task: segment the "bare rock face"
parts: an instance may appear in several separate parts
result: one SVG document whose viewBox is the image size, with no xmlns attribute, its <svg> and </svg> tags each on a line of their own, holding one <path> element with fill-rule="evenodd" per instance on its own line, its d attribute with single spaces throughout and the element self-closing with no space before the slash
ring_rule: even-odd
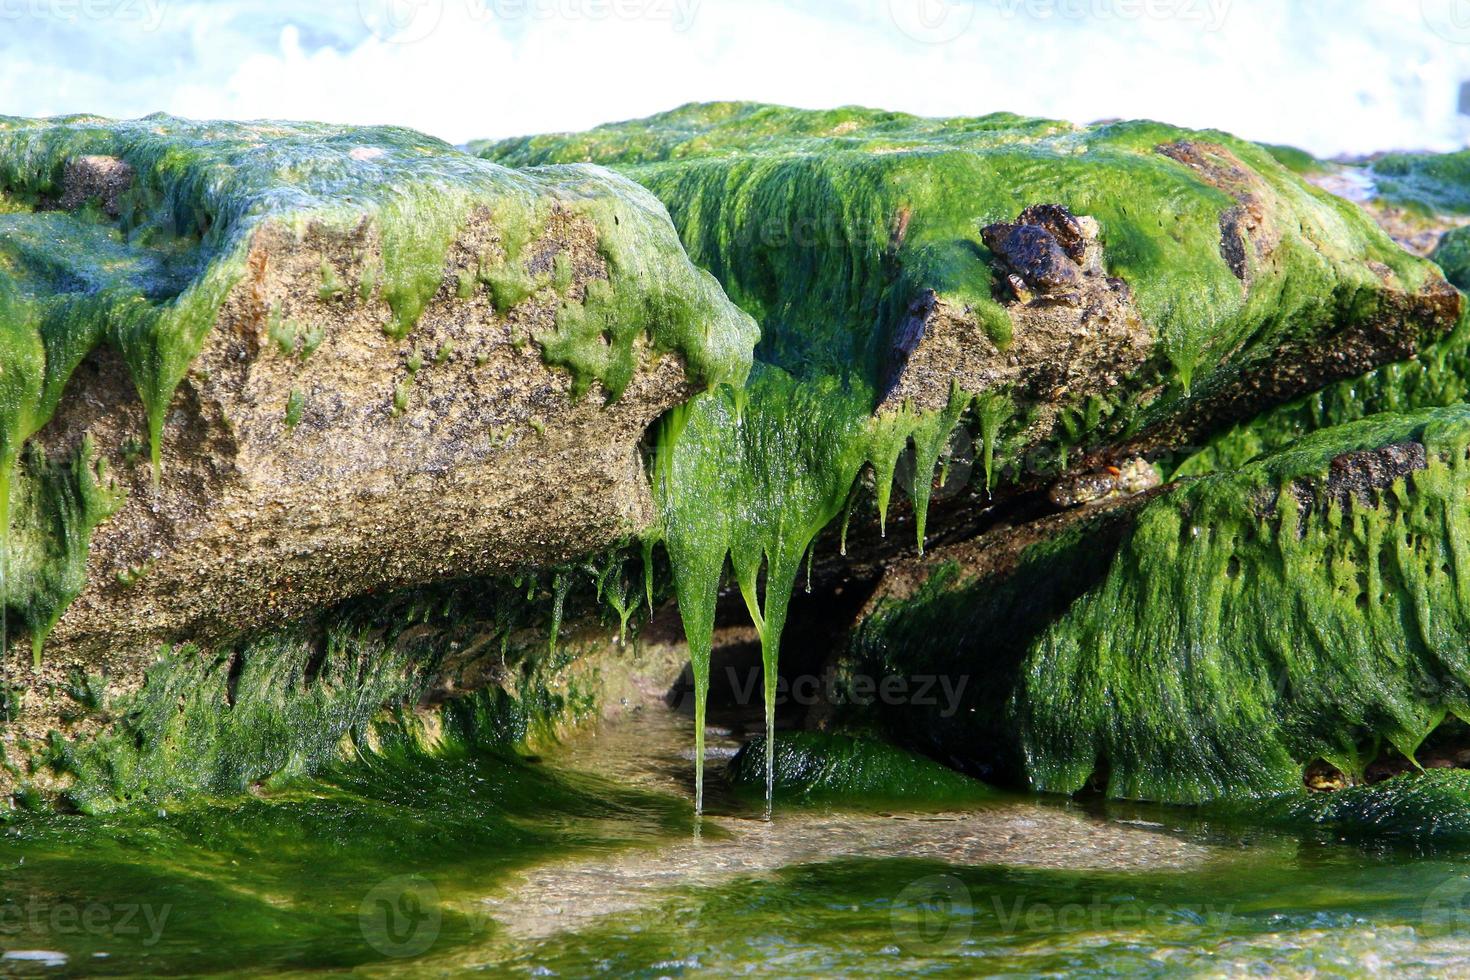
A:
<svg viewBox="0 0 1470 980">
<path fill-rule="evenodd" d="M 1089 216 L 1076 216 L 1059 204 L 1038 204 L 1025 208 L 1014 223 L 992 223 L 981 230 L 981 238 L 995 257 L 1002 302 L 1013 326 L 1010 343 L 998 344 L 973 314 L 928 289 L 912 303 L 890 351 L 888 383 L 881 407 L 909 404 L 932 409 L 944 407 L 952 382 L 969 391 L 984 391 L 1008 385 L 1039 400 L 1057 402 L 1111 389 L 1148 359 L 1154 338 L 1138 314 L 1126 283 L 1105 274 L 1098 224 Z"/>
<path fill-rule="evenodd" d="M 101 155 L 86 155 L 67 162 L 63 180 L 64 191 L 58 205 L 64 210 L 75 210 L 94 200 L 109 217 L 117 218 L 120 212 L 120 198 L 133 184 L 134 172 L 131 166 L 116 157 Z"/>
</svg>

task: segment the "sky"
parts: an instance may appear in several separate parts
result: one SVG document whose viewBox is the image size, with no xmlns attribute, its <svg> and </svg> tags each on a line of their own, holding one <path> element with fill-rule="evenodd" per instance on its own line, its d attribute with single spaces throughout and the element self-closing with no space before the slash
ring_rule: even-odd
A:
<svg viewBox="0 0 1470 980">
<path fill-rule="evenodd" d="M 1470 79 L 1470 0 L 341 0 L 0 0 L 0 114 L 39 116 L 85 112 L 124 118 L 160 111 L 198 118 L 283 118 L 410 126 L 453 142 L 576 129 L 665 110 L 690 101 L 741 99 L 817 108 L 854 104 L 932 115 L 975 115 L 1000 110 L 1074 120 L 1144 117 L 1304 147 L 1323 157 L 1397 149 L 1449 150 L 1470 144 L 1470 116 L 1458 113 L 1459 86 Z"/>
</svg>

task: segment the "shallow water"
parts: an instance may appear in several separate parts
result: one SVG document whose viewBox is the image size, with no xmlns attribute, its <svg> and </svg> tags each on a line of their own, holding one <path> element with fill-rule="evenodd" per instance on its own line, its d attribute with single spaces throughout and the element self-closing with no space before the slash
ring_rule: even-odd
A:
<svg viewBox="0 0 1470 980">
<path fill-rule="evenodd" d="M 0 834 L 0 975 L 264 973 L 351 969 L 371 974 L 488 972 L 530 976 L 941 975 L 1068 973 L 1168 975 L 1470 975 L 1470 856 L 1389 851 L 1216 825 L 1165 807 L 1099 807 L 1017 798 L 950 813 L 779 806 L 770 823 L 746 803 L 712 793 L 708 817 L 692 820 L 688 719 L 647 709 L 573 741 L 540 759 L 383 757 L 283 794 L 98 818 L 22 818 Z M 710 737 L 711 772 L 737 743 L 716 730 Z"/>
</svg>

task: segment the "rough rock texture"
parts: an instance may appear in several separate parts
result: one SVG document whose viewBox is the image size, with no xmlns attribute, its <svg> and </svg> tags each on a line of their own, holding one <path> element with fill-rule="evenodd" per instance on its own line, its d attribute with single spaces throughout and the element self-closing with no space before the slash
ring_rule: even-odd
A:
<svg viewBox="0 0 1470 980">
<path fill-rule="evenodd" d="M 931 412 L 945 409 L 953 387 L 977 393 L 1007 387 L 1029 402 L 1050 403 L 1107 394 L 1149 358 L 1154 338 L 1139 316 L 1125 282 L 1105 274 L 1096 221 L 1087 216 L 1075 217 L 1061 205 L 1034 205 L 1022 211 L 1015 224 L 997 222 L 980 230 L 981 238 L 996 257 L 997 268 L 1005 280 L 1003 305 L 1012 324 L 1009 342 L 999 345 L 967 310 L 927 288 L 912 305 L 893 338 L 878 412 L 900 409 L 904 404 Z"/>
<path fill-rule="evenodd" d="M 643 532 L 656 518 L 640 445 L 652 421 L 708 385 L 742 380 L 757 330 L 687 258 L 661 205 L 635 184 L 591 167 L 512 172 L 407 131 L 282 124 L 210 124 L 155 117 L 130 124 L 91 119 L 45 122 L 0 118 L 0 340 L 8 369 L 0 389 L 0 484 L 12 500 L 11 560 L 9 649 L 0 678 L 0 728 L 36 739 L 57 719 L 73 672 L 103 675 L 120 693 L 135 689 L 163 644 L 214 645 L 285 623 L 353 596 L 555 565 L 603 551 Z M 43 479 L 49 461 L 75 461 L 76 485 Z M 84 508 L 74 501 L 95 482 L 112 496 Z M 32 635 L 39 668 L 24 671 L 21 637 Z M 115 496 L 122 506 L 92 529 Z"/>
<path fill-rule="evenodd" d="M 129 500 L 94 536 L 87 588 L 62 617 L 48 646 L 96 659 L 149 650 L 160 642 L 205 641 L 287 620 L 354 594 L 463 576 L 553 565 L 637 534 L 655 519 L 637 443 L 653 419 L 694 392 L 676 357 L 653 357 L 617 402 L 571 397 L 567 372 L 545 366 L 530 336 L 550 327 L 556 296 L 534 297 L 501 318 L 484 293 L 462 302 L 447 284 L 405 342 L 385 335 L 386 306 L 356 301 L 355 256 L 375 256 L 370 230 L 348 240 L 310 228 L 300 241 L 278 225 L 258 231 L 249 256 L 250 277 L 235 288 L 177 397 L 165 427 L 163 478 L 155 491 L 146 455 L 128 462 L 119 451 L 143 429 L 142 411 L 118 356 L 100 349 L 78 368 L 72 397 L 37 438 L 50 454 L 71 450 L 85 432 L 105 448 Z M 532 250 L 573 256 L 574 290 L 606 274 L 586 231 L 570 215 L 560 215 Z M 446 273 L 451 284 L 495 238 L 488 215 L 464 231 Z M 311 356 L 283 349 L 268 335 L 275 316 L 321 336 Z M 340 270 L 345 296 L 324 304 L 319 297 L 323 263 Z M 287 420 L 292 392 L 300 394 L 299 420 Z"/>
</svg>

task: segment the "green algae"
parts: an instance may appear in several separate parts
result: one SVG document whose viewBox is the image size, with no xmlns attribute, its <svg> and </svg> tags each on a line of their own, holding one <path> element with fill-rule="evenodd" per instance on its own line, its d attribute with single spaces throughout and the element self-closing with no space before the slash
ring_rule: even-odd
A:
<svg viewBox="0 0 1470 980">
<path fill-rule="evenodd" d="M 1305 793 L 1245 806 L 1238 810 L 1242 818 L 1256 824 L 1298 830 L 1305 828 L 1316 829 L 1336 839 L 1399 845 L 1420 849 L 1460 847 L 1470 843 L 1470 770 L 1431 769 L 1420 772 L 1406 773 L 1373 785 L 1356 785 L 1328 793 Z"/>
<path fill-rule="evenodd" d="M 1375 184 L 1375 192 L 1381 200 L 1427 215 L 1438 213 L 1451 214 L 1470 214 L 1470 151 L 1440 154 L 1388 153 L 1371 162 L 1369 169 Z"/>
<path fill-rule="evenodd" d="M 1218 133 L 1189 131 L 1150 123 L 1119 123 L 1087 127 L 1006 115 L 936 120 L 858 109 L 822 113 L 746 104 L 713 104 L 564 136 L 545 136 L 480 146 L 481 154 L 514 165 L 587 159 L 617 167 L 652 189 L 668 207 L 692 258 L 715 274 L 732 299 L 762 322 L 757 356 L 802 377 L 827 374 L 879 382 L 884 350 L 908 303 L 925 287 L 988 322 L 1011 322 L 991 293 L 991 258 L 978 239 L 979 228 L 1038 202 L 1060 203 L 1100 221 L 1110 273 L 1126 279 L 1163 349 L 1198 373 L 1201 392 L 1220 387 L 1288 336 L 1309 336 L 1340 325 L 1353 295 L 1381 287 L 1363 259 L 1385 262 L 1411 292 L 1424 282 L 1429 266 L 1401 252 L 1356 208 L 1307 186 L 1258 147 Z M 1272 268 L 1260 269 L 1247 297 L 1220 253 L 1220 215 L 1233 201 L 1155 148 L 1184 138 L 1224 145 L 1260 178 L 1284 236 Z"/>
<path fill-rule="evenodd" d="M 983 784 L 930 760 L 874 739 L 816 732 L 781 732 L 775 737 L 773 790 L 778 800 L 840 800 L 859 805 L 898 801 L 922 805 L 957 804 L 993 799 L 996 794 Z M 730 763 L 726 778 L 737 793 L 760 794 L 766 790 L 764 735 L 747 743 Z"/>
<path fill-rule="evenodd" d="M 639 609 L 626 601 L 636 554 L 617 548 L 546 573 L 462 582 L 349 601 L 293 626 L 208 650 L 189 645 L 164 649 L 138 690 L 112 698 L 95 719 L 101 727 L 74 739 L 57 733 L 31 759 L 31 778 L 41 771 L 64 786 L 60 796 L 66 807 L 93 813 L 141 802 L 286 786 L 393 743 L 438 753 L 445 744 L 465 744 L 504 752 L 552 741 L 560 727 L 585 717 L 596 708 L 591 694 L 560 678 L 568 657 L 554 646 L 563 618 L 611 620 L 626 630 Z M 494 683 L 447 701 L 434 694 L 445 677 L 483 669 L 463 660 L 466 648 L 495 661 Z"/>
<path fill-rule="evenodd" d="M 911 440 L 917 448 L 920 473 L 933 474 L 944 442 L 971 400 L 957 391 L 946 413 L 903 412 L 872 417 L 869 390 L 828 377 L 801 381 L 779 368 L 758 363 L 745 390 L 722 389 L 698 397 L 670 413 L 658 431 L 653 478 L 663 518 L 658 533 L 668 554 L 691 660 L 695 690 L 696 806 L 703 803 L 702 733 L 716 600 L 727 564 L 761 640 L 766 730 L 774 732 L 777 662 L 788 605 L 804 557 L 808 556 L 817 535 L 848 508 L 856 481 L 866 466 L 876 469 L 881 508 L 886 505 L 898 455 Z M 909 490 L 922 530 L 931 479 L 915 478 Z"/>
<path fill-rule="evenodd" d="M 957 566 L 932 577 L 922 593 L 879 610 L 858 632 L 854 669 L 974 674 L 969 705 L 954 718 L 886 719 L 922 747 L 967 758 L 975 770 L 1045 791 L 1074 793 L 1092 784 L 1114 797 L 1180 802 L 1269 795 L 1299 790 L 1304 765 L 1320 758 L 1348 765 L 1382 741 L 1409 756 L 1447 714 L 1465 714 L 1470 671 L 1461 642 L 1470 612 L 1462 576 L 1466 552 L 1466 449 L 1470 444 L 1470 410 L 1461 407 L 1378 417 L 1320 432 L 1239 471 L 1186 482 L 1136 509 L 1100 513 L 1061 536 L 1023 551 L 1018 571 L 1004 581 L 968 580 Z M 1343 454 L 1413 441 L 1425 446 L 1427 467 L 1376 488 L 1325 490 L 1329 463 Z"/>
<path fill-rule="evenodd" d="M 1175 477 L 1197 476 L 1233 470 L 1262 457 L 1287 448 L 1307 434 L 1382 413 L 1400 413 L 1458 405 L 1470 398 L 1470 311 L 1466 312 L 1447 336 L 1423 348 L 1410 360 L 1388 364 L 1368 373 L 1334 383 L 1270 409 L 1213 435 L 1202 447 L 1162 460 Z"/>
<path fill-rule="evenodd" d="M 136 176 L 116 225 L 102 228 L 129 261 L 101 276 L 83 277 L 99 249 L 46 250 L 43 257 L 54 266 L 43 279 L 40 259 L 32 258 L 18 274 L 40 292 L 84 278 L 63 305 L 94 296 L 105 308 L 57 339 L 87 350 L 97 339 L 77 334 L 85 324 L 107 322 L 108 339 L 121 349 L 147 408 L 155 453 L 166 405 L 206 336 L 221 302 L 240 275 L 251 234 L 267 220 L 302 229 L 309 223 L 346 230 L 368 217 L 378 225 L 383 255 L 382 293 L 392 311 L 390 333 L 405 335 L 443 285 L 445 257 L 452 242 L 477 210 L 488 209 L 524 242 L 532 219 L 551 197 L 562 201 L 596 227 L 600 248 L 624 262 L 609 271 L 614 292 L 649 293 L 666 306 L 681 297 L 686 307 L 647 325 L 653 347 L 682 354 L 696 383 L 739 379 L 744 370 L 740 345 L 748 330 L 724 308 L 706 277 L 688 265 L 662 219 L 662 209 L 635 185 L 579 167 L 516 174 L 408 130 L 277 123 L 198 123 L 158 116 L 134 122 L 112 122 L 87 118 L 41 121 L 7 118 L 0 125 L 0 182 L 10 194 L 40 198 L 57 193 L 64 163 L 84 155 L 116 156 L 131 166 Z M 15 222 L 79 226 L 96 222 L 57 213 L 6 215 L 5 241 L 15 238 Z M 323 266 L 322 292 L 339 299 L 346 289 L 331 266 Z"/>
<path fill-rule="evenodd" d="M 503 749 L 450 736 L 432 756 L 409 746 L 387 746 L 290 786 L 227 799 L 199 798 L 165 807 L 141 806 L 89 817 L 13 813 L 0 834 L 0 896 L 6 947 L 65 949 L 75 968 L 101 974 L 154 975 L 331 970 L 412 965 L 431 948 L 441 953 L 496 939 L 501 929 L 481 902 L 488 889 L 557 856 L 617 852 L 688 834 L 690 817 L 677 799 L 547 767 Z M 384 919 L 382 906 L 403 901 L 405 892 L 433 922 Z M 3 972 L 22 968 L 6 960 Z"/>
<path fill-rule="evenodd" d="M 1294 173 L 1305 176 L 1325 172 L 1329 166 L 1308 152 L 1297 147 L 1283 144 L 1261 144 L 1262 148 L 1278 162 Z"/>
<path fill-rule="evenodd" d="M 5 600 L 11 623 L 17 621 L 30 633 L 34 667 L 39 670 L 44 642 L 69 603 L 82 591 L 86 580 L 86 559 L 93 530 L 120 507 L 123 497 L 107 474 L 105 463 L 97 459 L 90 439 L 85 439 L 65 464 L 50 461 L 33 446 L 20 466 L 20 478 L 12 489 L 12 527 L 9 544 L 13 551 L 8 563 Z"/>
<path fill-rule="evenodd" d="M 699 105 L 579 134 L 531 137 L 472 147 L 483 156 L 516 166 L 593 161 L 615 167 L 651 189 L 665 204 L 693 261 L 714 273 L 730 298 L 759 321 L 758 368 L 744 394 L 707 394 L 668 418 L 659 436 L 655 471 L 663 517 L 660 533 L 670 557 L 690 648 L 696 695 L 696 741 L 700 743 L 715 599 L 727 560 L 762 640 L 769 730 L 781 626 L 800 562 L 817 534 L 840 514 L 850 515 L 858 474 L 872 470 L 880 527 L 885 521 L 899 455 L 912 444 L 915 476 L 910 485 L 921 552 L 932 476 L 956 426 L 969 417 L 979 429 L 986 492 L 1001 476 L 997 460 L 1011 458 L 1052 392 L 954 389 L 942 411 L 880 405 L 893 341 L 912 301 L 926 290 L 975 318 L 1001 352 L 1015 341 L 1011 314 L 992 294 L 992 257 L 979 240 L 979 229 L 1039 202 L 1060 203 L 1100 221 L 1109 273 L 1124 278 L 1157 342 L 1155 357 L 1133 371 L 1106 400 L 1092 396 L 1061 408 L 1048 442 L 1064 469 L 1069 446 L 1093 446 L 1138 433 L 1225 389 L 1268 359 L 1282 343 L 1321 336 L 1370 318 L 1383 283 L 1364 261 L 1382 262 L 1405 290 L 1418 290 L 1431 275 L 1429 266 L 1404 254 L 1355 208 L 1307 186 L 1263 149 L 1219 133 L 1198 133 L 1146 122 L 1085 126 L 1009 115 L 937 120 L 855 108 L 816 112 L 742 103 Z M 1253 260 L 1248 290 L 1220 254 L 1221 214 L 1234 199 L 1157 148 L 1187 138 L 1226 146 L 1257 179 L 1282 236 L 1270 263 Z M 702 750 L 696 745 L 696 784 L 702 788 Z"/>
<path fill-rule="evenodd" d="M 1446 232 L 1431 255 L 1431 259 L 1439 265 L 1450 282 L 1463 291 L 1470 289 L 1470 227 L 1459 227 Z"/>
</svg>

